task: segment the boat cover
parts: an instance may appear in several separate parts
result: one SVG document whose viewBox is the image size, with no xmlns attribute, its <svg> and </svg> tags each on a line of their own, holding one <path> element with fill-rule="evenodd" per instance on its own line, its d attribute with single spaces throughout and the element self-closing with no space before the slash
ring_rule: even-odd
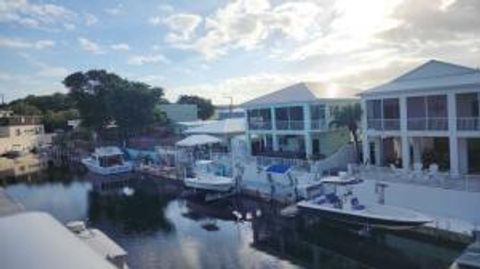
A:
<svg viewBox="0 0 480 269">
<path fill-rule="evenodd" d="M 266 172 L 282 174 L 284 174 L 289 171 L 290 167 L 289 165 L 279 164 L 275 164 L 270 166 L 266 169 Z"/>
</svg>

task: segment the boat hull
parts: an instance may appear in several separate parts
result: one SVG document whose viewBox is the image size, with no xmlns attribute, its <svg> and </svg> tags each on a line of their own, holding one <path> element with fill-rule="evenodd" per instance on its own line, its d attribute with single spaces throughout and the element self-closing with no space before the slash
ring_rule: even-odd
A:
<svg viewBox="0 0 480 269">
<path fill-rule="evenodd" d="M 226 192 L 232 189 L 234 185 L 233 179 L 230 179 L 226 178 L 222 180 L 213 180 L 197 178 L 186 178 L 184 181 L 185 186 L 190 188 L 203 190 L 210 191 L 222 192 Z"/>
<path fill-rule="evenodd" d="M 378 228 L 392 230 L 400 230 L 411 229 L 425 224 L 431 222 L 431 220 L 425 219 L 421 220 L 415 219 L 408 220 L 402 219 L 386 219 L 369 216 L 357 215 L 350 214 L 346 212 L 323 210 L 313 207 L 307 205 L 309 204 L 303 204 L 299 203 L 298 206 L 299 210 L 304 214 L 313 215 L 325 219 L 337 222 L 358 226 L 365 226 L 373 228 Z"/>
<path fill-rule="evenodd" d="M 117 165 L 108 167 L 101 167 L 92 162 L 88 159 L 84 159 L 83 158 L 82 163 L 90 172 L 101 175 L 111 175 L 125 173 L 133 171 L 133 164 L 130 162 L 125 162 L 121 165 Z"/>
</svg>

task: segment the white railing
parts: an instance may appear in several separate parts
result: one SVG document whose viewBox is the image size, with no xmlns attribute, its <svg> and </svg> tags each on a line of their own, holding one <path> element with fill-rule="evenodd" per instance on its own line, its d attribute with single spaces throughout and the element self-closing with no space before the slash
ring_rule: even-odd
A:
<svg viewBox="0 0 480 269">
<path fill-rule="evenodd" d="M 480 118 L 478 117 L 460 117 L 458 118 L 457 119 L 457 128 L 458 130 L 467 131 L 471 131 L 476 130 L 474 131 L 480 130 Z"/>
<path fill-rule="evenodd" d="M 367 122 L 367 127 L 368 129 L 381 130 L 400 130 L 400 119 L 368 119 Z"/>
<path fill-rule="evenodd" d="M 412 184 L 430 187 L 471 192 L 480 192 L 480 176 L 474 175 L 467 175 L 456 178 L 452 178 L 449 173 L 439 172 L 433 174 L 428 172 L 428 170 L 416 171 L 410 170 L 406 171 L 400 168 L 393 168 L 375 166 L 353 165 L 354 169 L 353 170 L 355 175 L 364 180 L 372 180 L 399 183 Z"/>
<path fill-rule="evenodd" d="M 278 121 L 277 119 L 276 124 L 276 128 L 279 130 L 303 130 L 304 128 L 304 121 L 302 120 L 298 120 L 282 121 Z"/>
<path fill-rule="evenodd" d="M 250 121 L 249 124 L 249 129 L 254 130 L 268 130 L 272 129 L 272 125 L 271 121 Z"/>
<path fill-rule="evenodd" d="M 414 130 L 418 131 L 429 130 L 448 130 L 448 118 L 442 117 L 431 118 L 431 117 L 427 118 L 426 117 L 422 118 L 408 118 L 407 121 L 407 126 L 408 130 Z"/>
</svg>

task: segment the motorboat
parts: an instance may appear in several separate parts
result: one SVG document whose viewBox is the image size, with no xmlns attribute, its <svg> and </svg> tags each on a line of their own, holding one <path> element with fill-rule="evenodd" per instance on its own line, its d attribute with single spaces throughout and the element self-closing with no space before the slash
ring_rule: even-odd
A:
<svg viewBox="0 0 480 269">
<path fill-rule="evenodd" d="M 320 181 L 326 185 L 334 185 L 334 190 L 309 200 L 305 200 L 297 203 L 297 207 L 301 212 L 318 216 L 326 219 L 369 228 L 378 228 L 399 230 L 402 229 L 408 229 L 423 225 L 433 221 L 431 218 L 424 214 L 413 210 L 401 207 L 381 204 L 361 204 L 359 198 L 353 194 L 353 186 L 362 182 L 361 180 L 350 177 L 337 177 L 327 177 Z M 338 194 L 342 188 L 344 189 L 343 193 Z"/>
<path fill-rule="evenodd" d="M 102 175 L 109 175 L 130 172 L 133 170 L 133 163 L 124 159 L 124 153 L 119 149 L 121 148 L 110 146 L 112 147 L 100 147 L 96 148 L 92 155 L 81 160 L 82 164 L 84 164 L 90 172 Z"/>
<path fill-rule="evenodd" d="M 184 185 L 190 188 L 209 191 L 222 192 L 228 192 L 234 187 L 235 183 L 233 178 L 225 176 L 225 172 L 223 167 L 216 164 L 210 160 L 200 160 L 195 163 L 194 172 L 194 177 L 186 177 L 184 180 Z"/>
</svg>

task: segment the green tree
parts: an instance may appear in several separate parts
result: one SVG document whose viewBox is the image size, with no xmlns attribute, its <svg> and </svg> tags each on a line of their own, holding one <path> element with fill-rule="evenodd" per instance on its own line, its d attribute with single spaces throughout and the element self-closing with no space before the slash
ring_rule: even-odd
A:
<svg viewBox="0 0 480 269">
<path fill-rule="evenodd" d="M 15 114 L 20 115 L 41 115 L 42 113 L 38 108 L 25 102 L 16 102 L 16 103 L 9 105 L 9 109 L 11 109 Z"/>
<path fill-rule="evenodd" d="M 99 131 L 109 124 L 115 122 L 122 134 L 126 136 L 133 131 L 143 128 L 154 121 L 154 109 L 157 103 L 164 102 L 162 88 L 154 87 L 144 83 L 134 82 L 124 79 L 113 73 L 109 73 L 103 70 L 91 70 L 86 72 L 77 72 L 70 75 L 64 79 L 63 83 L 69 90 L 69 94 L 75 103 L 84 125 L 93 129 Z"/>
<path fill-rule="evenodd" d="M 343 106 L 337 106 L 333 111 L 333 116 L 334 120 L 330 122 L 330 126 L 341 127 L 346 127 L 350 132 L 353 139 L 354 144 L 358 162 L 361 158 L 360 153 L 358 137 L 358 133 L 359 129 L 358 125 L 361 119 L 362 111 L 360 104 L 356 103 L 355 104 L 351 104 Z"/>
<path fill-rule="evenodd" d="M 214 113 L 214 106 L 211 101 L 211 100 L 196 96 L 192 95 L 181 95 L 176 103 L 181 104 L 193 104 L 197 105 L 198 109 L 198 115 L 200 119 L 205 120 L 211 117 Z"/>
</svg>

